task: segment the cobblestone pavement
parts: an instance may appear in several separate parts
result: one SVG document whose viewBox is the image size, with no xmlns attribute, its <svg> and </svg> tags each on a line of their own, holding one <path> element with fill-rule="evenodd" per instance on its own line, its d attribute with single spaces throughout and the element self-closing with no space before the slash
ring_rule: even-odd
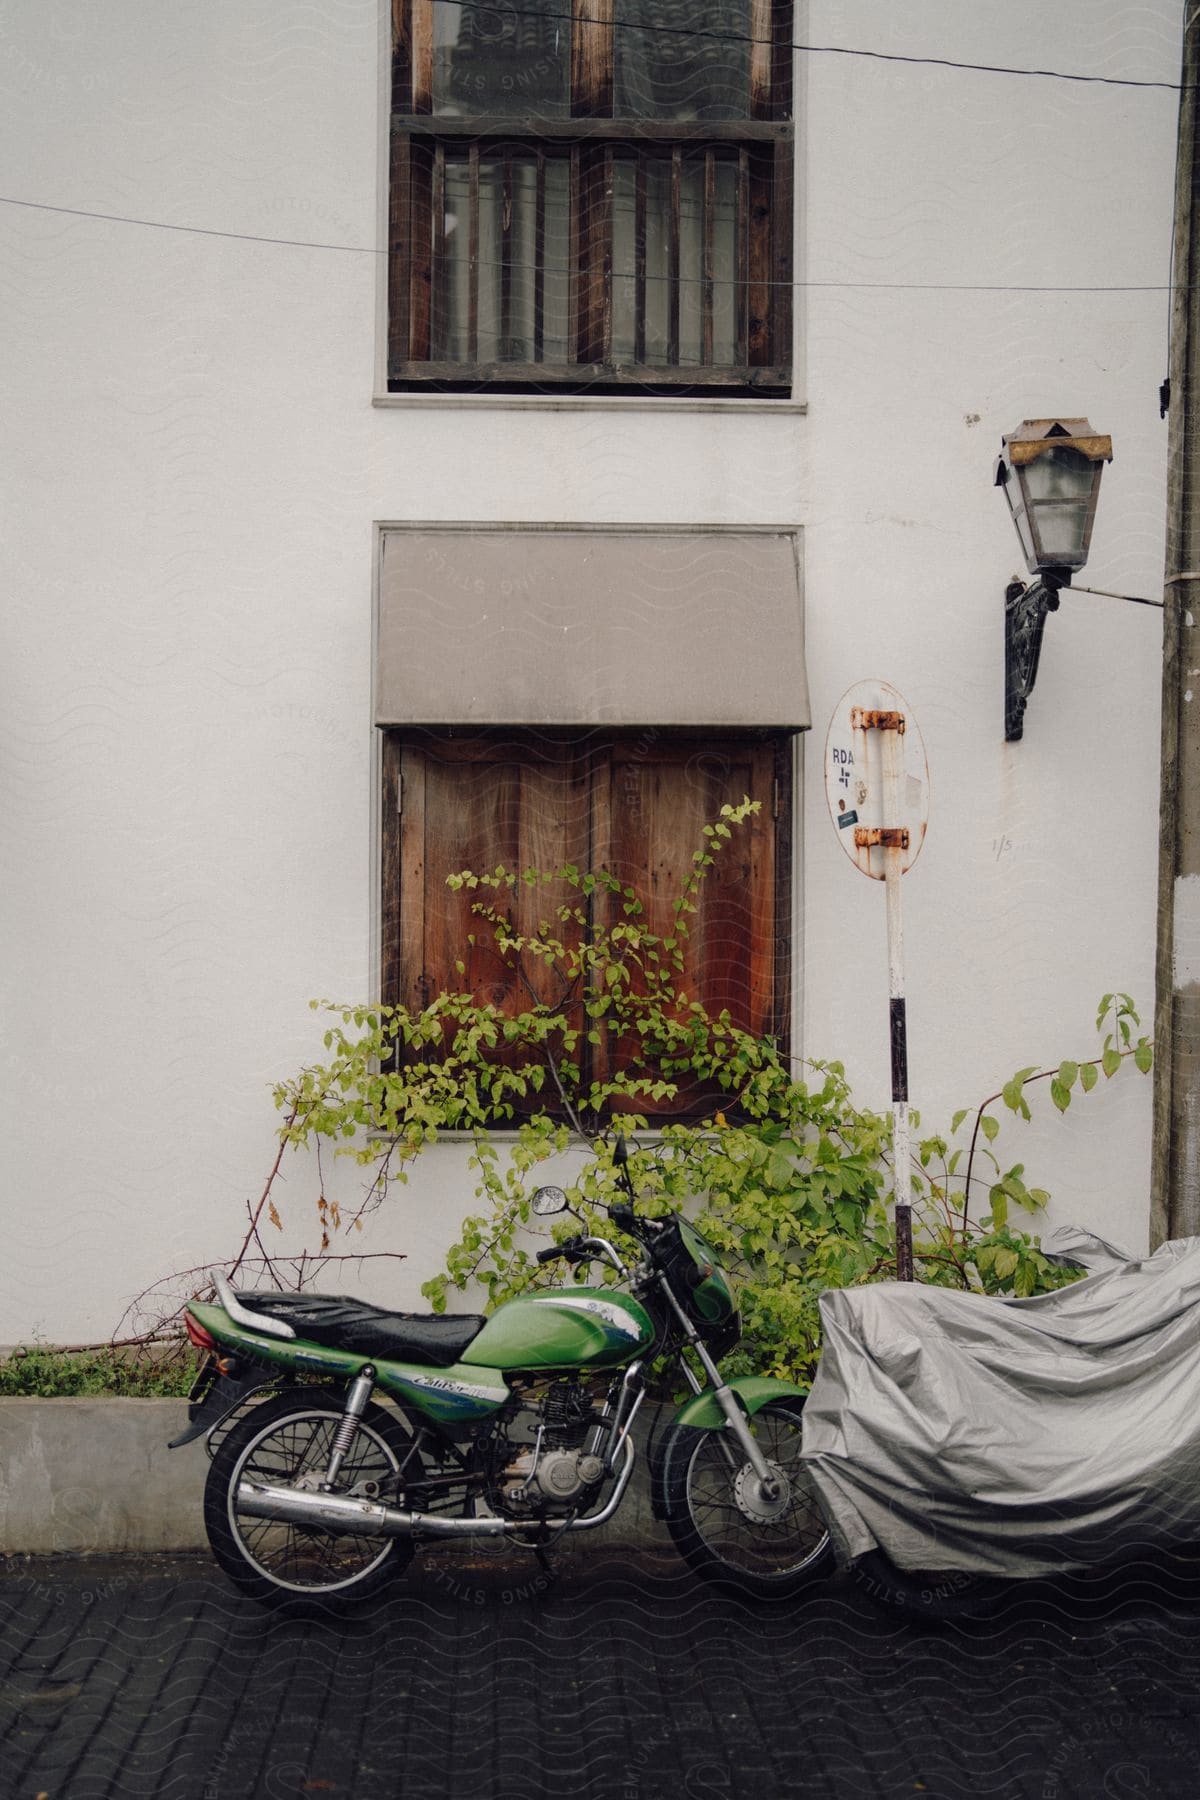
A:
<svg viewBox="0 0 1200 1800">
<path fill-rule="evenodd" d="M 361 1619 L 281 1619 L 237 1597 L 205 1557 L 16 1561 L 0 1565 L 0 1792 L 6 1800 L 236 1800 L 328 1795 L 364 1800 L 559 1800 L 772 1800 L 772 1796 L 932 1796 L 936 1800 L 1158 1800 L 1200 1792 L 1200 1593 L 1156 1575 L 1102 1585 L 1020 1590 L 993 1618 L 939 1626 L 881 1615 L 851 1578 L 834 1579 L 797 1604 L 751 1605 L 710 1592 L 658 1553 L 589 1555 L 573 1548 L 553 1582 L 532 1562 L 429 1558 Z"/>
</svg>

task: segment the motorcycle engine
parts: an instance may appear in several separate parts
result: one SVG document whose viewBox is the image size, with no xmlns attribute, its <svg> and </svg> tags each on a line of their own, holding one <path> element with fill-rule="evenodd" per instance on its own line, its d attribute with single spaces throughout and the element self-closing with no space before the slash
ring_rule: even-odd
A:
<svg viewBox="0 0 1200 1800">
<path fill-rule="evenodd" d="M 509 1424 L 501 1450 L 501 1465 L 495 1485 L 495 1503 L 509 1515 L 526 1516 L 544 1511 L 547 1507 L 564 1508 L 589 1498 L 605 1476 L 602 1458 L 586 1452 L 584 1445 L 591 1428 L 599 1422 L 591 1392 L 577 1380 L 563 1380 L 523 1397 L 522 1407 Z"/>
</svg>

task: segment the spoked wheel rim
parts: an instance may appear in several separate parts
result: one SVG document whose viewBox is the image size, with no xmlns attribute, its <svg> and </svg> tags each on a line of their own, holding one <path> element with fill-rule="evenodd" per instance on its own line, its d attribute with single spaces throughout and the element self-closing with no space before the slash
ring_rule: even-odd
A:
<svg viewBox="0 0 1200 1800">
<path fill-rule="evenodd" d="M 238 1459 L 229 1484 L 227 1506 L 228 1524 L 248 1564 L 276 1587 L 300 1594 L 326 1594 L 361 1583 L 393 1553 L 396 1543 L 389 1537 L 336 1533 L 287 1521 L 257 1517 L 237 1510 L 239 1484 L 293 1485 L 304 1476 L 320 1477 L 328 1464 L 340 1415 L 315 1410 L 279 1419 L 255 1436 Z M 400 1470 L 396 1452 L 368 1422 L 360 1421 L 340 1469 L 335 1491 L 342 1493 L 367 1480 L 382 1484 Z"/>
<path fill-rule="evenodd" d="M 705 1432 L 689 1459 L 686 1476 L 687 1506 L 693 1528 L 709 1552 L 732 1570 L 747 1576 L 768 1578 L 799 1574 L 827 1558 L 830 1541 L 801 1457 L 802 1430 L 800 1416 L 767 1406 L 753 1419 L 752 1430 L 780 1493 L 768 1495 L 736 1442 L 724 1432 Z"/>
</svg>

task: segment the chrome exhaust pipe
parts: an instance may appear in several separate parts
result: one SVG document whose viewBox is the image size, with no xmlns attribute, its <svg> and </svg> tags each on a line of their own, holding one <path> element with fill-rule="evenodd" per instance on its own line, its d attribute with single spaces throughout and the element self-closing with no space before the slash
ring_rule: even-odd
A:
<svg viewBox="0 0 1200 1800">
<path fill-rule="evenodd" d="M 453 1518 L 390 1507 L 362 1497 L 344 1496 L 241 1480 L 238 1485 L 236 1509 L 241 1514 L 307 1526 L 337 1534 L 390 1537 L 419 1536 L 441 1540 L 488 1536 L 506 1536 L 532 1529 L 542 1522 L 536 1518 L 525 1521 L 493 1517 Z M 568 1531 L 591 1530 L 604 1523 L 615 1513 L 631 1477 L 635 1456 L 631 1440 L 623 1440 L 625 1460 L 612 1494 L 601 1512 L 568 1522 Z"/>
<path fill-rule="evenodd" d="M 371 1500 L 241 1481 L 237 1493 L 238 1513 L 323 1529 L 336 1534 L 393 1537 L 417 1535 L 445 1538 L 503 1534 L 513 1528 L 509 1521 L 491 1517 L 473 1518 L 448 1518 L 389 1507 Z"/>
</svg>

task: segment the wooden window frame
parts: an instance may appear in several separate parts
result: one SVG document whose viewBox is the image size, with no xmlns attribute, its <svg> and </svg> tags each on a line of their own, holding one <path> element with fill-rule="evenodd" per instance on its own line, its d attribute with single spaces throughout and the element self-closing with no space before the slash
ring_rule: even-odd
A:
<svg viewBox="0 0 1200 1800">
<path fill-rule="evenodd" d="M 443 763 L 507 767 L 521 758 L 566 769 L 585 786 L 586 842 L 575 846 L 579 867 L 608 867 L 619 826 L 614 827 L 622 770 L 650 761 L 659 765 L 723 755 L 752 763 L 753 796 L 763 803 L 728 853 L 742 859 L 751 897 L 747 1016 L 734 1021 L 776 1041 L 786 1055 L 790 1043 L 792 968 L 792 732 L 754 728 L 703 731 L 679 728 L 519 730 L 512 727 L 388 727 L 382 744 L 381 1000 L 419 1010 L 443 988 L 461 985 L 453 960 L 469 953 L 460 941 L 467 899 L 441 888 L 442 877 L 456 869 L 434 870 L 439 823 L 427 813 L 423 769 L 428 755 Z M 657 1121 L 698 1116 L 721 1102 L 710 1095 L 665 1102 L 649 1111 Z M 605 1076 L 610 1052 L 608 1045 L 583 1048 L 583 1081 Z M 427 942 L 440 938 L 447 966 L 428 968 Z M 447 895 L 446 912 L 430 925 L 425 915 L 443 890 Z M 488 997 L 504 1005 L 498 991 Z"/>
<path fill-rule="evenodd" d="M 613 117 L 613 0 L 562 0 L 571 15 L 570 118 L 527 120 L 505 116 L 442 117 L 433 113 L 433 0 L 393 0 L 388 321 L 388 391 L 622 392 L 787 398 L 791 395 L 794 146 L 791 0 L 752 0 L 749 113 L 729 122 L 662 122 Z M 508 184 L 518 162 L 533 170 L 536 185 L 533 360 L 479 360 L 479 176 L 481 156 L 500 160 Z M 551 156 L 569 163 L 570 252 L 565 327 L 572 354 L 558 361 L 545 357 L 545 171 Z M 646 361 L 646 172 L 651 159 L 670 158 L 672 206 L 668 231 L 669 321 L 665 363 Z M 680 179 L 684 158 L 703 159 L 701 363 L 680 361 L 679 305 Z M 446 162 L 465 152 L 469 196 L 467 353 L 459 360 L 447 354 L 445 206 Z M 632 361 L 614 353 L 611 204 L 615 158 L 632 164 L 636 195 L 634 295 L 635 340 Z M 713 348 L 713 284 L 710 251 L 715 231 L 715 170 L 718 160 L 734 164 L 735 345 L 732 363 L 717 363 Z M 500 221 L 501 265 L 513 214 L 505 205 Z M 502 280 L 500 337 L 505 330 Z"/>
</svg>

